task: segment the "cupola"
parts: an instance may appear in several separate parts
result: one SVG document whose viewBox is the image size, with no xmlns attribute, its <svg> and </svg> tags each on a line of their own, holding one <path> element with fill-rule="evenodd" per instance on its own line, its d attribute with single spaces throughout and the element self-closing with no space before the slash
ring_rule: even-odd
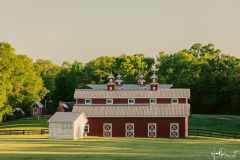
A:
<svg viewBox="0 0 240 160">
<path fill-rule="evenodd" d="M 151 81 L 150 86 L 150 87 L 152 91 L 154 91 L 158 90 L 159 85 L 157 81 L 158 78 L 155 73 L 151 76 L 152 83 Z"/>
<path fill-rule="evenodd" d="M 122 86 L 123 82 L 122 77 L 121 79 L 121 75 L 118 75 L 115 81 L 116 85 L 118 86 Z"/>
<path fill-rule="evenodd" d="M 144 86 L 146 82 L 143 75 L 141 75 L 143 74 L 139 75 L 138 83 L 140 86 L 140 87 Z"/>
<path fill-rule="evenodd" d="M 114 90 L 115 88 L 115 84 L 116 86 L 115 81 L 115 76 L 114 78 L 113 74 L 110 74 L 108 77 L 107 89 L 110 91 Z"/>
</svg>

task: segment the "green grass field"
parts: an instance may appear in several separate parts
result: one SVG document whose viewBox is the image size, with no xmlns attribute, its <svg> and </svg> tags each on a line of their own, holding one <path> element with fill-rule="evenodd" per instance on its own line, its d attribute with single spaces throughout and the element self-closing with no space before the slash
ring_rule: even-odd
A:
<svg viewBox="0 0 240 160">
<path fill-rule="evenodd" d="M 240 150 L 240 140 L 228 139 L 218 139 L 210 138 L 192 137 L 185 139 L 162 139 L 157 138 L 153 139 L 147 138 L 109 138 L 87 137 L 82 140 L 72 141 L 74 140 L 49 140 L 47 136 L 35 135 L 31 136 L 27 135 L 21 135 L 17 136 L 0 136 L 0 160 L 4 160 L 8 159 L 15 160 L 71 160 L 79 159 L 90 160 L 133 160 L 131 159 L 140 160 L 190 160 L 213 160 L 210 153 L 215 149 L 225 148 L 227 153 L 231 155 L 234 150 Z M 238 159 L 240 159 L 240 155 L 236 155 Z"/>
<path fill-rule="evenodd" d="M 240 150 L 240 140 L 230 139 L 223 139 L 200 137 L 189 137 L 185 139 L 145 138 L 114 138 L 92 137 L 86 137 L 82 140 L 72 141 L 74 140 L 49 140 L 47 135 L 12 135 L 6 136 L 0 135 L 0 159 L 23 160 L 73 160 L 77 159 L 92 160 L 129 160 L 133 159 L 140 160 L 185 160 L 212 160 L 211 153 L 214 149 L 218 150 L 225 147 L 227 153 L 231 155 L 234 150 Z M 196 128 L 221 131 L 230 132 L 235 132 L 240 133 L 240 116 L 230 116 L 198 115 L 194 115 L 189 118 L 190 128 Z M 1 125 L 0 129 L 37 129 L 48 128 L 47 118 L 43 119 L 24 119 L 8 122 Z M 240 159 L 240 151 L 236 158 L 236 159 Z"/>
</svg>

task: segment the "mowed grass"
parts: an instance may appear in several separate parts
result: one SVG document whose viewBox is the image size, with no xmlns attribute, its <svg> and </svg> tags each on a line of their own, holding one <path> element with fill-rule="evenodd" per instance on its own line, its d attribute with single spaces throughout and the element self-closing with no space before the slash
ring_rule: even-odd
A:
<svg viewBox="0 0 240 160">
<path fill-rule="evenodd" d="M 0 159 L 7 160 L 5 159 L 18 160 L 73 160 L 77 159 L 92 160 L 133 160 L 131 159 L 141 160 L 212 160 L 211 153 L 214 149 L 218 150 L 225 147 L 227 153 L 231 154 L 236 150 L 240 150 L 240 140 L 230 139 L 223 139 L 200 137 L 189 137 L 185 139 L 144 138 L 114 138 L 92 137 L 84 137 L 84 139 L 75 141 L 73 140 L 50 140 L 47 135 L 0 135 Z M 197 115 L 189 116 L 189 128 L 196 128 L 229 132 L 236 132 L 240 133 L 240 120 L 239 116 L 231 116 Z M 39 130 L 44 128 L 48 128 L 47 118 L 43 119 L 22 119 L 8 122 L 0 125 L 0 129 L 30 129 Z M 240 151 L 236 158 L 236 159 L 240 159 Z"/>
<path fill-rule="evenodd" d="M 211 153 L 214 149 L 218 150 L 224 148 L 229 155 L 235 150 L 240 150 L 240 140 L 230 139 L 202 138 L 204 137 L 191 137 L 184 139 L 142 138 L 120 138 L 86 137 L 84 139 L 75 141 L 73 140 L 50 140 L 45 134 L 44 136 L 38 135 L 20 135 L 16 136 L 0 136 L 0 160 L 4 160 L 8 159 L 15 160 L 73 160 L 77 159 L 90 160 L 133 160 L 131 159 L 140 160 L 212 160 Z M 240 155 L 237 155 L 236 159 L 240 159 Z"/>
</svg>

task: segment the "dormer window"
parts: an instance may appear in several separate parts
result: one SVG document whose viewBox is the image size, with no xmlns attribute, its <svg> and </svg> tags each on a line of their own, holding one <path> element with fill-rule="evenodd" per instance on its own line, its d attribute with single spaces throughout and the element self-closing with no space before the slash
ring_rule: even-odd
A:
<svg viewBox="0 0 240 160">
<path fill-rule="evenodd" d="M 113 99 L 106 99 L 106 104 L 113 104 Z"/>
<path fill-rule="evenodd" d="M 150 104 L 157 104 L 157 100 L 155 99 L 150 99 Z"/>
<path fill-rule="evenodd" d="M 176 98 L 172 98 L 171 101 L 172 104 L 178 104 L 178 99 Z"/>
<path fill-rule="evenodd" d="M 128 104 L 135 104 L 135 99 L 128 99 Z"/>
<path fill-rule="evenodd" d="M 89 104 L 88 105 L 92 104 L 92 99 L 85 99 L 85 104 Z"/>
</svg>

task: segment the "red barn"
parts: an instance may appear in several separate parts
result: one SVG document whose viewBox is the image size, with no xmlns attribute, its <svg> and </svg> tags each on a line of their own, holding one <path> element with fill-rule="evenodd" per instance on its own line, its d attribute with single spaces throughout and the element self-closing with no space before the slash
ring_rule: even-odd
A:
<svg viewBox="0 0 240 160">
<path fill-rule="evenodd" d="M 119 74 L 116 79 L 112 74 L 108 76 L 109 81 L 108 81 L 107 85 L 87 85 L 92 89 L 76 89 L 74 96 L 76 103 L 73 108 L 73 112 L 84 112 L 88 119 L 88 123 L 85 131 L 88 135 L 93 136 L 118 137 L 179 137 L 183 138 L 188 136 L 188 119 L 190 108 L 188 101 L 190 97 L 190 89 L 178 89 L 172 88 L 172 85 L 159 85 L 157 82 L 157 77 L 155 74 L 151 77 L 152 81 L 150 84 L 146 84 L 143 75 L 139 76 L 138 84 L 124 84 Z"/>
</svg>

